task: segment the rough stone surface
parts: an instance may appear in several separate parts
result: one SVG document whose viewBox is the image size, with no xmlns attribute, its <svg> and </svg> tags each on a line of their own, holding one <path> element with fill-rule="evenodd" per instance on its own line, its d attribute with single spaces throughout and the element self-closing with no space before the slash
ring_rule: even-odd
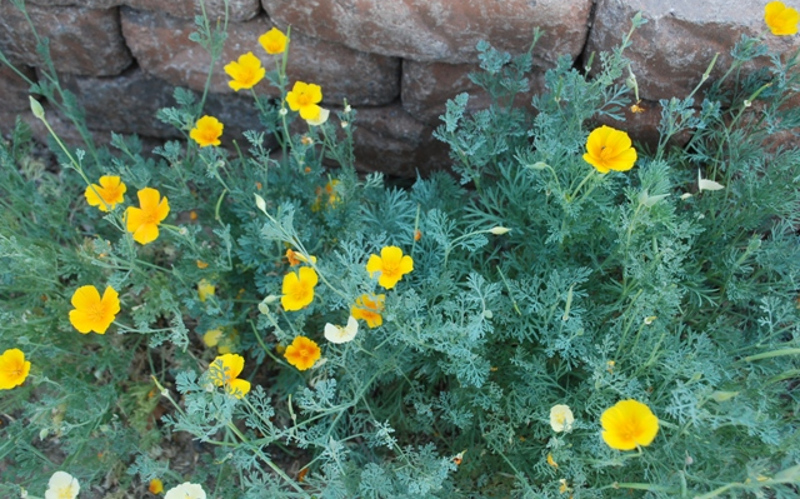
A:
<svg viewBox="0 0 800 499">
<path fill-rule="evenodd" d="M 292 32 L 292 41 L 287 69 L 290 81 L 300 80 L 321 85 L 325 104 L 340 104 L 345 97 L 354 105 L 378 105 L 394 101 L 399 94 L 399 60 L 392 58 L 357 52 L 337 44 L 327 43 Z M 125 38 L 138 63 L 145 71 L 176 85 L 182 85 L 200 91 L 205 84 L 210 58 L 203 48 L 187 38 L 194 29 L 193 22 L 165 15 L 123 8 L 122 27 Z M 268 70 L 274 67 L 274 58 L 266 53 L 258 43 L 257 38 L 273 26 L 264 16 L 231 27 L 222 57 L 215 65 L 210 89 L 216 93 L 233 93 L 228 84 L 229 79 L 222 67 L 250 50 L 259 58 Z M 279 92 L 263 81 L 254 88 L 259 94 L 278 96 Z"/>
<path fill-rule="evenodd" d="M 14 112 L 29 109 L 29 87 L 28 83 L 8 66 L 0 64 L 0 100 L 1 106 L 5 111 Z M 36 72 L 26 66 L 16 68 L 26 77 L 33 81 L 36 81 Z"/>
<path fill-rule="evenodd" d="M 401 87 L 401 97 L 403 108 L 416 119 L 427 124 L 440 124 L 439 116 L 443 115 L 446 109 L 446 101 L 465 91 L 471 95 L 467 108 L 471 111 L 488 108 L 492 100 L 485 91 L 469 79 L 469 73 L 481 72 L 478 64 L 464 64 L 456 65 L 444 63 L 430 63 L 410 61 L 403 61 Z M 531 98 L 544 89 L 544 72 L 535 70 L 529 77 L 532 91 L 515 96 L 514 106 L 530 107 Z"/>
<path fill-rule="evenodd" d="M 630 108 L 626 108 L 623 113 L 625 121 L 615 120 L 607 116 L 597 117 L 598 125 L 607 125 L 620 130 L 625 130 L 634 142 L 645 145 L 651 151 L 655 150 L 659 142 L 660 134 L 658 129 L 661 117 L 662 107 L 657 101 L 642 100 L 639 105 L 642 111 L 637 113 L 632 112 Z M 691 132 L 683 131 L 670 139 L 670 145 L 680 146 L 687 144 L 691 137 Z"/>
<path fill-rule="evenodd" d="M 91 129 L 106 130 L 124 134 L 135 133 L 148 136 L 164 138 L 176 138 L 181 136 L 180 132 L 173 127 L 159 121 L 155 116 L 158 109 L 175 105 L 172 95 L 174 87 L 159 79 L 147 75 L 137 66 L 114 78 L 103 78 L 70 76 L 62 79 L 62 85 L 78 97 L 78 102 L 86 111 L 87 126 Z"/>
<path fill-rule="evenodd" d="M 154 115 L 159 108 L 176 105 L 172 97 L 174 86 L 165 81 L 147 74 L 139 68 L 131 68 L 118 77 L 104 78 L 69 76 L 64 79 L 63 85 L 76 94 L 87 113 L 87 126 L 101 140 L 110 138 L 110 131 L 127 134 L 134 133 L 147 137 L 166 139 L 179 139 L 183 137 L 180 131 L 158 121 Z M 446 146 L 432 138 L 433 128 L 414 119 L 398 103 L 374 108 L 357 106 L 357 130 L 355 134 L 355 151 L 358 168 L 363 171 L 382 171 L 391 175 L 413 178 L 417 171 L 423 174 L 449 165 Z M 243 143 L 243 132 L 248 129 L 263 130 L 250 98 L 246 96 L 210 93 L 204 110 L 224 122 L 223 146 L 230 146 L 233 140 Z M 63 124 L 58 133 L 64 133 L 71 143 L 78 143 L 80 138 L 69 130 L 70 124 Z M 293 131 L 300 134 L 307 126 L 297 119 Z M 35 121 L 29 121 L 39 136 L 46 138 L 46 132 L 38 129 Z M 275 140 L 270 138 L 267 145 L 275 145 Z M 54 111 L 48 111 L 48 120 L 54 115 Z"/>
<path fill-rule="evenodd" d="M 296 0 L 262 0 L 262 4 L 272 20 L 281 26 L 292 25 L 294 30 L 319 38 L 343 44 L 357 50 L 421 61 L 445 61 L 452 64 L 477 62 L 476 43 L 481 40 L 488 41 L 498 48 L 517 54 L 527 51 L 532 39 L 532 29 L 537 26 L 546 31 L 536 50 L 538 62 L 545 65 L 553 62 L 559 55 L 568 54 L 575 58 L 580 53 L 585 41 L 592 0 L 318 0 L 301 2 Z"/>
<path fill-rule="evenodd" d="M 159 108 L 176 106 L 173 98 L 174 86 L 165 81 L 147 74 L 139 68 L 132 68 L 119 77 L 113 78 L 68 77 L 63 84 L 78 96 L 79 102 L 87 111 L 87 125 L 90 129 L 112 131 L 117 133 L 134 134 L 163 139 L 179 139 L 185 137 L 180 131 L 156 119 L 156 114 Z M 246 96 L 209 93 L 203 113 L 217 117 L 225 126 L 223 137 L 224 145 L 230 146 L 233 140 L 243 143 L 243 132 L 247 130 L 263 130 L 251 99 Z M 277 143 L 272 141 L 268 145 Z"/>
<path fill-rule="evenodd" d="M 57 70 L 66 73 L 88 75 L 111 75 L 118 74 L 131 64 L 132 60 L 121 36 L 118 9 L 105 10 L 76 7 L 43 7 L 31 4 L 26 7 L 39 36 L 49 38 L 52 58 Z M 0 1 L 0 49 L 9 56 L 12 62 L 40 66 L 42 62 L 36 51 L 36 42 L 31 29 L 22 13 L 8 1 Z"/>
<path fill-rule="evenodd" d="M 73 123 L 62 116 L 56 110 L 45 104 L 44 107 L 46 114 L 48 123 L 59 138 L 65 145 L 72 146 L 83 146 L 85 143 Z M 44 125 L 41 120 L 34 117 L 30 110 L 19 114 L 21 118 L 31 129 L 34 139 L 43 143 L 47 143 L 51 138 L 50 133 Z M 96 144 L 108 144 L 111 140 L 111 134 L 106 131 L 90 131 Z"/>
<path fill-rule="evenodd" d="M 64 0 L 29 0 L 30 3 L 46 6 L 79 6 L 95 9 L 106 9 L 124 5 L 143 10 L 162 11 L 173 16 L 193 19 L 195 15 L 202 15 L 201 0 Z M 229 0 L 228 15 L 230 21 L 244 21 L 254 18 L 261 10 L 259 0 Z M 205 0 L 205 11 L 210 19 L 224 18 L 225 8 L 223 0 Z"/>
<path fill-rule="evenodd" d="M 8 66 L 0 64 L 0 134 L 5 134 L 13 130 L 18 115 L 29 114 L 28 85 L 17 73 L 11 70 Z M 36 80 L 36 75 L 34 70 L 25 66 L 21 66 L 17 69 L 22 72 L 25 76 L 34 81 Z"/>
<path fill-rule="evenodd" d="M 354 135 L 355 145 L 356 167 L 362 171 L 380 171 L 390 175 L 413 178 L 419 173 L 424 176 L 432 171 L 447 168 L 450 164 L 446 145 L 432 137 L 433 127 L 422 123 L 414 119 L 398 103 L 388 106 L 359 109 L 356 121 L 357 129 Z"/>
<path fill-rule="evenodd" d="M 730 51 L 743 34 L 754 36 L 766 30 L 763 19 L 763 3 L 744 0 L 710 0 L 703 2 L 680 0 L 665 2 L 658 0 L 599 0 L 593 25 L 585 53 L 613 50 L 630 29 L 632 17 L 640 10 L 648 22 L 634 33 L 631 46 L 625 53 L 632 61 L 632 68 L 637 78 L 642 98 L 653 100 L 686 96 L 698 83 L 716 52 L 721 53 L 711 77 L 720 77 L 731 63 Z M 769 44 L 787 54 L 800 46 L 798 37 L 777 37 L 767 34 Z"/>
</svg>

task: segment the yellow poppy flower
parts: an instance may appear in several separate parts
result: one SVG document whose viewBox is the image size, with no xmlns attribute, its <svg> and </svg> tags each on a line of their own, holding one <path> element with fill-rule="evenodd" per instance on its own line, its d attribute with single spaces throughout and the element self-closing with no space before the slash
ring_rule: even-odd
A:
<svg viewBox="0 0 800 499">
<path fill-rule="evenodd" d="M 297 81 L 290 92 L 286 94 L 286 101 L 292 111 L 299 111 L 301 118 L 305 120 L 317 120 L 322 112 L 322 108 L 318 104 L 322 99 L 321 86 L 314 84 L 308 84 L 301 81 Z"/>
<path fill-rule="evenodd" d="M 301 371 L 311 368 L 321 356 L 321 351 L 316 342 L 304 336 L 298 336 L 293 341 L 285 350 L 284 356 L 289 363 Z"/>
<path fill-rule="evenodd" d="M 596 168 L 600 173 L 605 174 L 611 170 L 620 171 L 626 171 L 631 169 L 637 159 L 637 154 L 627 133 L 604 125 L 591 132 L 587 139 L 586 147 L 587 151 L 583 156 L 584 160 Z"/>
<path fill-rule="evenodd" d="M 283 53 L 286 49 L 288 39 L 286 35 L 277 28 L 273 27 L 268 31 L 260 36 L 258 40 L 261 45 L 267 53 L 273 55 Z"/>
<path fill-rule="evenodd" d="M 365 268 L 373 278 L 375 273 L 380 273 L 378 282 L 383 287 L 387 289 L 392 289 L 403 276 L 413 270 L 413 260 L 409 255 L 404 255 L 400 248 L 392 246 L 382 248 L 380 257 L 374 254 L 371 255 Z"/>
<path fill-rule="evenodd" d="M 202 117 L 197 121 L 195 126 L 190 132 L 190 137 L 198 143 L 200 147 L 215 146 L 219 146 L 221 143 L 220 138 L 223 132 L 224 126 L 219 120 L 214 117 L 206 115 Z"/>
<path fill-rule="evenodd" d="M 106 212 L 115 208 L 116 204 L 123 202 L 123 195 L 126 191 L 126 185 L 122 183 L 119 176 L 102 176 L 99 180 L 99 185 L 93 184 L 85 189 L 85 197 L 89 206 L 96 206 L 102 211 Z"/>
<path fill-rule="evenodd" d="M 659 425 L 658 419 L 647 405 L 632 399 L 628 399 L 619 402 L 601 414 L 602 436 L 603 440 L 612 448 L 620 450 L 631 450 L 639 446 L 648 446 L 654 439 L 658 433 Z"/>
<path fill-rule="evenodd" d="M 798 32 L 798 23 L 800 23 L 800 14 L 796 9 L 788 7 L 782 2 L 778 1 L 769 2 L 765 7 L 765 22 L 771 31 L 773 35 L 780 36 L 793 35 Z"/>
<path fill-rule="evenodd" d="M 556 469 L 559 467 L 558 463 L 555 461 L 551 453 L 548 453 L 546 459 L 547 464 Z"/>
<path fill-rule="evenodd" d="M 355 303 L 351 308 L 351 315 L 357 319 L 365 320 L 369 328 L 374 328 L 380 326 L 383 322 L 381 313 L 384 309 L 385 295 L 383 294 L 373 296 L 365 294 L 356 299 Z"/>
<path fill-rule="evenodd" d="M 223 354 L 234 353 L 234 346 L 235 346 L 238 334 L 235 328 L 228 337 L 221 329 L 214 329 L 212 330 L 208 330 L 203 336 L 203 342 L 208 347 L 217 347 L 219 355 Z"/>
<path fill-rule="evenodd" d="M 216 357 L 209 367 L 209 372 L 211 379 L 216 386 L 220 387 L 224 386 L 227 393 L 231 394 L 240 399 L 250 391 L 251 385 L 249 381 L 238 379 L 244 367 L 244 358 L 237 354 L 225 354 Z M 220 370 L 220 362 L 222 366 Z"/>
<path fill-rule="evenodd" d="M 0 357 L 0 390 L 4 390 L 11 389 L 22 384 L 29 374 L 31 363 L 25 360 L 25 354 L 20 350 L 15 348 L 6 350 Z"/>
<path fill-rule="evenodd" d="M 314 288 L 318 281 L 318 277 L 315 271 L 309 267 L 301 267 L 297 273 L 291 272 L 285 275 L 282 284 L 282 292 L 281 303 L 284 309 L 288 311 L 295 311 L 306 307 L 313 301 L 314 295 Z"/>
<path fill-rule="evenodd" d="M 157 478 L 153 478 L 149 483 L 148 489 L 150 493 L 157 495 L 163 492 L 163 482 Z"/>
<path fill-rule="evenodd" d="M 87 285 L 78 288 L 74 293 L 71 299 L 71 303 L 75 308 L 69 312 L 69 321 L 82 335 L 93 331 L 99 334 L 104 334 L 121 309 L 117 291 L 108 285 L 101 298 L 96 286 Z"/>
<path fill-rule="evenodd" d="M 137 195 L 140 203 L 140 208 L 130 207 L 126 208 L 125 217 L 127 230 L 133 234 L 133 239 L 141 244 L 147 244 L 157 239 L 159 235 L 158 225 L 166 218 L 170 210 L 167 198 L 165 197 L 161 198 L 160 193 L 155 189 L 147 187 L 138 191 Z"/>
<path fill-rule="evenodd" d="M 204 279 L 200 279 L 202 280 L 197 284 L 198 296 L 201 302 L 205 302 L 209 296 L 215 296 L 215 285 L 211 283 Z"/>
<path fill-rule="evenodd" d="M 213 347 L 217 346 L 223 334 L 222 329 L 215 329 L 209 330 L 203 335 L 203 340 L 204 344 L 208 347 Z"/>
<path fill-rule="evenodd" d="M 224 67 L 224 71 L 233 79 L 228 83 L 232 89 L 237 92 L 242 89 L 250 89 L 264 78 L 266 71 L 262 66 L 260 61 L 251 51 L 240 56 L 237 61 L 231 62 Z"/>
</svg>

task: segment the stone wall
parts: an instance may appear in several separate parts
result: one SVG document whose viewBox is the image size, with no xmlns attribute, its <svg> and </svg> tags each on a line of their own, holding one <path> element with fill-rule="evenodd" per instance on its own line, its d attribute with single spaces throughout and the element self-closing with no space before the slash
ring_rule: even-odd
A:
<svg viewBox="0 0 800 499">
<path fill-rule="evenodd" d="M 251 50 L 267 65 L 273 62 L 258 46 L 257 37 L 274 25 L 283 30 L 292 25 L 292 42 L 288 72 L 291 79 L 321 84 L 326 107 L 340 106 L 344 97 L 359 111 L 360 129 L 356 135 L 360 168 L 404 175 L 447 165 L 447 151 L 430 136 L 447 99 L 464 90 L 476 94 L 470 105 L 476 110 L 489 102 L 466 76 L 477 68 L 476 42 L 483 39 L 515 55 L 527 51 L 536 25 L 546 31 L 535 51 L 534 91 L 541 89 L 543 72 L 565 53 L 582 68 L 590 53 L 613 49 L 629 29 L 631 17 L 639 10 L 649 22 L 635 33 L 629 53 L 647 112 L 628 116 L 629 122 L 616 125 L 630 131 L 634 138 L 651 141 L 658 118 L 657 99 L 687 95 L 697 84 L 715 52 L 722 52 L 717 68 L 726 67 L 729 51 L 742 34 L 755 35 L 763 31 L 763 0 L 672 0 L 347 0 L 229 0 L 229 36 L 223 56 L 214 69 L 207 112 L 220 118 L 226 126 L 226 137 L 240 137 L 243 130 L 260 128 L 249 95 L 238 95 L 229 88 L 222 66 Z M 206 51 L 187 38 L 194 29 L 193 17 L 201 11 L 200 0 L 27 0 L 27 9 L 39 35 L 49 37 L 54 63 L 66 86 L 77 93 L 87 112 L 88 126 L 102 137 L 110 131 L 158 139 L 177 138 L 179 133 L 154 119 L 157 108 L 172 105 L 172 90 L 176 85 L 202 91 L 210 59 Z M 7 0 L 0 0 L 0 48 L 10 59 L 17 71 L 0 64 L 0 130 L 8 130 L 18 113 L 36 126 L 28 111 L 26 78 L 35 80 L 41 61 L 36 53 L 34 35 L 23 15 Z M 800 45 L 798 37 L 768 37 L 785 54 Z M 225 15 L 223 0 L 205 0 L 205 10 L 214 21 Z M 266 95 L 275 95 L 264 82 L 256 90 Z"/>
</svg>

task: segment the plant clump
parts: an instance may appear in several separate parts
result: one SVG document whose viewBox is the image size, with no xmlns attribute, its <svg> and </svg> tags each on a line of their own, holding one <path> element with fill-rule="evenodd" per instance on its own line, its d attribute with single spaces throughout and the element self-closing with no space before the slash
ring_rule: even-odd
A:
<svg viewBox="0 0 800 499">
<path fill-rule="evenodd" d="M 619 47 L 579 71 L 566 56 L 545 74 L 546 89 L 526 107 L 514 107 L 514 95 L 528 91 L 533 51 L 514 57 L 480 42 L 480 69 L 471 79 L 493 97 L 489 108 L 468 113 L 469 94 L 452 98 L 434 135 L 452 151 L 449 167 L 404 189 L 379 173 L 357 173 L 353 137 L 359 133 L 358 108 L 326 101 L 321 86 L 292 79 L 286 70 L 292 33 L 272 28 L 225 67 L 232 89 L 248 90 L 263 126 L 235 138 L 218 118 L 205 114 L 205 95 L 176 88 L 173 104 L 157 116 L 183 134 L 147 154 L 138 138 L 114 134 L 110 144 L 96 145 L 72 96 L 46 68 L 41 82 L 31 82 L 32 111 L 50 133 L 57 172 L 34 158 L 29 127 L 19 119 L 10 141 L 0 143 L 0 388 L 3 392 L 0 496 L 76 497 L 79 493 L 177 498 L 668 497 L 796 497 L 800 479 L 796 383 L 800 374 L 800 188 L 800 148 L 776 137 L 795 137 L 800 120 L 797 98 L 799 54 L 769 52 L 768 37 L 797 33 L 797 12 L 778 1 L 766 4 L 764 34 L 743 38 L 732 50 L 732 66 L 716 81 L 705 76 L 692 94 L 662 101 L 658 144 L 640 145 L 627 134 L 623 110 L 644 113 L 625 53 L 643 19 L 637 15 Z M 215 58 L 220 55 L 225 33 L 200 16 L 194 39 Z M 86 141 L 80 147 L 65 145 L 48 123 L 55 111 L 71 122 Z M 264 97 L 253 89 L 268 83 L 281 97 Z M 757 58 L 762 69 L 743 72 Z"/>
</svg>

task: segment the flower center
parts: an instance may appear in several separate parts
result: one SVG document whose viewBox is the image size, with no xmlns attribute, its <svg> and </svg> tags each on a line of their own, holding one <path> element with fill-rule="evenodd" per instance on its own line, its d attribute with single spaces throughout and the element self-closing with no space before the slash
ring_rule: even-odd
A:
<svg viewBox="0 0 800 499">
<path fill-rule="evenodd" d="M 115 200 L 119 198 L 119 193 L 120 189 L 118 185 L 117 187 L 107 187 L 99 192 L 104 200 L 107 204 L 112 204 Z"/>
<path fill-rule="evenodd" d="M 147 212 L 143 218 L 145 224 L 151 224 L 156 225 L 159 223 L 157 210 L 154 210 Z"/>
<path fill-rule="evenodd" d="M 69 486 L 61 488 L 58 492 L 58 499 L 71 499 L 75 496 L 72 485 L 69 485 Z"/>
<path fill-rule="evenodd" d="M 301 107 L 305 107 L 309 106 L 313 104 L 312 99 L 310 95 L 304 92 L 300 92 L 296 99 L 297 104 Z"/>
<path fill-rule="evenodd" d="M 100 302 L 91 307 L 88 314 L 92 321 L 97 322 L 105 322 L 107 316 L 107 312 L 106 307 L 102 302 Z"/>
<path fill-rule="evenodd" d="M 204 140 L 205 141 L 210 143 L 212 142 L 216 142 L 217 138 L 218 138 L 216 130 L 211 128 L 205 128 L 207 129 L 203 130 L 202 136 Z"/>
<path fill-rule="evenodd" d="M 255 73 L 253 68 L 247 67 L 241 67 L 240 70 L 239 78 L 242 82 L 247 83 L 251 82 L 254 78 Z"/>
<path fill-rule="evenodd" d="M 294 299 L 300 301 L 307 297 L 310 291 L 310 287 L 307 283 L 303 282 L 299 282 L 296 287 L 293 291 L 292 295 Z"/>
<path fill-rule="evenodd" d="M 640 430 L 635 422 L 631 421 L 626 425 L 622 428 L 620 428 L 619 435 L 621 439 L 628 441 L 636 441 L 637 436 L 641 433 Z"/>
</svg>

